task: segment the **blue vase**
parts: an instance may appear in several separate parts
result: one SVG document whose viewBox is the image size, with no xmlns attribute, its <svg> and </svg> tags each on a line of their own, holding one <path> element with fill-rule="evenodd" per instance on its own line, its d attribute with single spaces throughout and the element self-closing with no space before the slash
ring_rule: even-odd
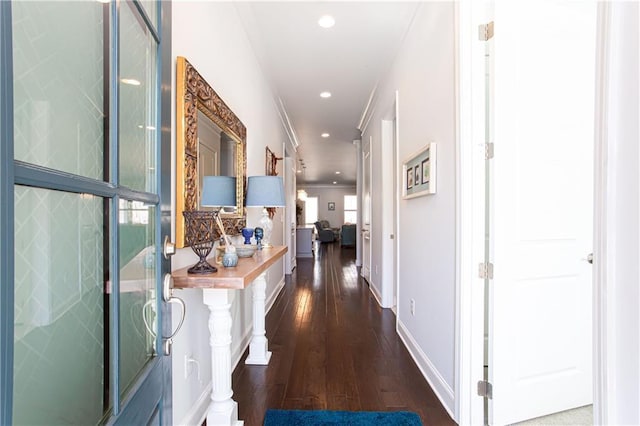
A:
<svg viewBox="0 0 640 426">
<path fill-rule="evenodd" d="M 264 235 L 264 232 L 262 228 L 260 227 L 256 227 L 254 231 L 256 241 L 258 250 L 262 250 L 262 244 L 261 242 Z"/>
<path fill-rule="evenodd" d="M 251 244 L 251 242 L 250 240 L 253 235 L 254 230 L 252 229 L 254 228 L 243 228 L 242 230 L 242 234 L 245 239 L 244 242 L 244 244 Z"/>
<path fill-rule="evenodd" d="M 238 262 L 238 256 L 236 253 L 230 252 L 225 252 L 222 259 L 222 263 L 224 267 L 233 267 L 237 266 Z"/>
</svg>

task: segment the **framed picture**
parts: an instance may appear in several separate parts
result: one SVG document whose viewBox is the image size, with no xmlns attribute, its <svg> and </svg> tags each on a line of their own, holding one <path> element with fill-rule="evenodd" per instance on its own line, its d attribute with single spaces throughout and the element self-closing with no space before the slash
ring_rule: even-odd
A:
<svg viewBox="0 0 640 426">
<path fill-rule="evenodd" d="M 330 211 L 334 211 L 335 209 L 335 202 L 328 202 L 328 210 Z"/>
<path fill-rule="evenodd" d="M 424 195 L 432 194 L 436 194 L 436 143 L 428 143 L 426 146 L 406 159 L 403 163 L 402 177 L 404 182 L 403 189 L 403 199 L 409 199 Z"/>
</svg>

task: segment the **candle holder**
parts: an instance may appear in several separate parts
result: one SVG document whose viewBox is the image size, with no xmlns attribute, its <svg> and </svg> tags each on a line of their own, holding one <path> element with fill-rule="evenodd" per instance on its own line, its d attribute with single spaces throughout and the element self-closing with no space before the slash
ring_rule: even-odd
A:
<svg viewBox="0 0 640 426">
<path fill-rule="evenodd" d="M 211 211 L 184 211 L 185 225 L 186 233 L 185 237 L 187 244 L 189 244 L 194 252 L 200 259 L 198 263 L 188 269 L 188 273 L 195 274 L 201 274 L 217 272 L 217 268 L 209 264 L 206 259 L 213 247 L 214 243 L 213 231 L 215 223 L 217 212 Z"/>
</svg>

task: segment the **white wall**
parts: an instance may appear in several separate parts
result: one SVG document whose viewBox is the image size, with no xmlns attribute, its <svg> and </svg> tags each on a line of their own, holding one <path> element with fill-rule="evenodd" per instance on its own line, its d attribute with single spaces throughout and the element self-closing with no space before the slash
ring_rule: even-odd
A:
<svg viewBox="0 0 640 426">
<path fill-rule="evenodd" d="M 173 3 L 172 50 L 174 56 L 172 116 L 175 120 L 175 56 L 185 56 L 247 127 L 247 175 L 264 175 L 265 145 L 269 147 L 279 157 L 283 157 L 282 148 L 284 142 L 288 140 L 280 121 L 271 91 L 249 43 L 233 3 L 225 2 L 180 2 Z M 176 292 L 176 296 L 183 298 L 187 306 L 187 316 L 182 330 L 174 340 L 173 361 L 173 424 L 199 424 L 208 405 L 211 380 L 211 366 L 207 323 L 208 311 L 202 303 L 202 290 L 181 290 Z M 251 289 L 236 292 L 232 308 L 233 328 L 232 363 L 237 362 L 245 348 L 251 331 Z M 267 303 L 271 302 L 277 294 L 284 279 L 283 262 L 279 261 L 269 270 L 267 278 Z M 188 247 L 178 251 L 171 262 L 174 270 L 196 262 L 197 258 Z M 275 244 L 283 244 L 282 209 L 278 209 L 274 221 L 272 240 Z M 199 362 L 200 383 L 195 368 L 189 377 L 185 378 L 185 355 Z M 260 216 L 260 209 L 248 209 L 248 227 L 256 226 Z M 173 324 L 177 323 L 178 310 L 174 310 Z M 282 165 L 278 164 L 278 172 L 282 176 Z M 172 126 L 175 132 L 175 121 Z M 173 155 L 175 164 L 175 149 Z M 175 133 L 173 137 L 175 147 Z"/>
<path fill-rule="evenodd" d="M 454 2 L 426 3 L 421 5 L 388 76 L 381 82 L 373 109 L 374 113 L 363 135 L 363 140 L 373 136 L 373 170 L 381 170 L 382 161 L 389 161 L 388 155 L 382 155 L 381 136 L 381 121 L 387 117 L 394 104 L 395 91 L 399 90 L 399 163 L 430 142 L 438 143 L 437 174 L 437 194 L 406 200 L 400 200 L 398 237 L 399 251 L 398 264 L 399 272 L 398 323 L 399 331 L 420 367 L 453 418 L 455 286 L 455 208 L 456 192 L 455 179 Z M 381 278 L 382 252 L 382 205 L 392 201 L 382 199 L 382 181 L 379 173 L 374 173 L 372 195 L 372 285 L 379 287 Z M 415 299 L 416 311 L 413 317 L 409 312 L 410 299 Z"/>
<path fill-rule="evenodd" d="M 338 185 L 325 186 L 299 185 L 297 189 L 304 189 L 309 197 L 318 197 L 318 220 L 328 220 L 332 228 L 340 228 L 344 223 L 344 195 L 356 195 L 356 187 L 336 186 Z M 328 202 L 335 202 L 335 211 L 328 211 Z M 354 163 L 355 161 L 355 151 L 354 149 Z"/>
</svg>

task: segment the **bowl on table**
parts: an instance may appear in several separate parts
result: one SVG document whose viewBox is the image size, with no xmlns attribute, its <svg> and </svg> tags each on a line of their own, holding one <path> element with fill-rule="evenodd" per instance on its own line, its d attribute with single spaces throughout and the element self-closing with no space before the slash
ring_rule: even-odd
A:
<svg viewBox="0 0 640 426">
<path fill-rule="evenodd" d="M 243 258 L 252 257 L 255 252 L 257 248 L 257 244 L 242 244 L 244 245 L 239 245 L 235 246 L 238 257 Z"/>
</svg>

